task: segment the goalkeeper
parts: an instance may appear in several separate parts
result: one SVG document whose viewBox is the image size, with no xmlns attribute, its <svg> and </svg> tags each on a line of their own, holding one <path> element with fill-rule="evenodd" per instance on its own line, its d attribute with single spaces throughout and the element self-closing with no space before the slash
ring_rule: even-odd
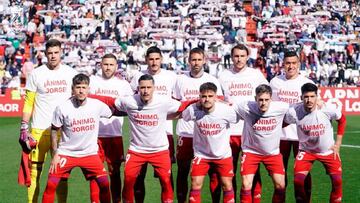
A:
<svg viewBox="0 0 360 203">
<path fill-rule="evenodd" d="M 26 85 L 26 92 L 20 132 L 19 142 L 22 147 L 24 152 L 29 152 L 30 166 L 30 180 L 27 184 L 21 181 L 18 183 L 28 185 L 28 202 L 38 202 L 38 197 L 40 189 L 39 184 L 40 177 L 46 155 L 50 148 L 50 129 L 52 117 L 56 106 L 60 104 L 71 96 L 71 85 L 73 76 L 76 75 L 76 71 L 68 66 L 61 64 L 61 57 L 62 51 L 61 46 L 61 42 L 57 40 L 51 39 L 45 44 L 45 52 L 47 59 L 47 63 L 33 70 L 28 79 Z M 66 202 L 67 187 L 62 183 L 58 191 L 58 202 Z M 31 119 L 31 130 L 29 127 L 29 122 Z M 26 167 L 28 165 L 22 165 Z"/>
</svg>

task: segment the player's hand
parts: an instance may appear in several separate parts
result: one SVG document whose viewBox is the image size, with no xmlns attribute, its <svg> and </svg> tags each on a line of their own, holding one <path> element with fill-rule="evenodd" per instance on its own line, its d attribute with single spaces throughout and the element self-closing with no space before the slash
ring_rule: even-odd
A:
<svg viewBox="0 0 360 203">
<path fill-rule="evenodd" d="M 20 131 L 19 142 L 24 151 L 30 151 L 35 148 L 36 148 L 37 141 L 33 138 L 29 132 L 29 128 L 28 123 L 27 121 L 22 121 L 21 124 Z"/>
<path fill-rule="evenodd" d="M 57 172 L 57 166 L 60 162 L 60 156 L 56 153 L 55 153 L 52 159 L 50 166 L 49 173 L 52 174 Z"/>
<path fill-rule="evenodd" d="M 334 158 L 335 161 L 337 158 L 340 160 L 340 156 L 339 152 L 340 150 L 340 146 L 335 144 L 336 145 L 334 145 L 329 149 L 333 150 Z"/>
</svg>

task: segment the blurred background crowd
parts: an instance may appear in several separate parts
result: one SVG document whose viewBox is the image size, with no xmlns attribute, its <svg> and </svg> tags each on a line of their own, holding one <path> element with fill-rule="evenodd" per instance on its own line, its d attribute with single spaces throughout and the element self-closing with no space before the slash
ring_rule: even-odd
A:
<svg viewBox="0 0 360 203">
<path fill-rule="evenodd" d="M 19 88 L 24 86 L 28 74 L 36 67 L 47 62 L 43 49 L 46 39 L 55 38 L 63 41 L 63 62 L 82 72 L 92 75 L 98 73 L 100 60 L 104 53 L 113 53 L 118 57 L 120 75 L 130 80 L 135 72 L 146 68 L 145 53 L 147 48 L 154 45 L 158 46 L 163 52 L 163 68 L 180 73 L 187 70 L 187 57 L 191 48 L 200 47 L 206 51 L 207 57 L 206 71 L 215 76 L 219 75 L 221 71 L 231 66 L 231 48 L 238 43 L 245 43 L 250 50 L 249 66 L 260 69 L 268 80 L 281 73 L 284 50 L 291 49 L 298 51 L 301 63 L 300 72 L 321 86 L 360 86 L 360 2 L 356 0 L 349 1 L 311 0 L 257 0 L 251 1 L 229 0 L 72 0 L 37 0 L 33 1 L 15 0 L 0 0 L 0 79 L 2 90 L 9 88 Z"/>
</svg>

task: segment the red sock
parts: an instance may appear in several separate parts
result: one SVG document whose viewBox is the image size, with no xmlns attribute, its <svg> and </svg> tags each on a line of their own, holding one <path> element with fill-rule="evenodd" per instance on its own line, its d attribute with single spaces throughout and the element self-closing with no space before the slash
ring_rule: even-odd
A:
<svg viewBox="0 0 360 203">
<path fill-rule="evenodd" d="M 111 198 L 109 186 L 109 181 L 107 177 L 108 176 L 102 176 L 97 178 L 96 177 L 96 182 L 97 182 L 100 189 L 100 202 L 103 203 L 111 203 Z"/>
<path fill-rule="evenodd" d="M 243 203 L 252 203 L 252 199 L 251 190 L 247 190 L 241 189 L 240 196 L 240 202 Z"/>
<path fill-rule="evenodd" d="M 201 190 L 195 190 L 191 189 L 190 193 L 189 202 L 192 203 L 201 203 Z"/>
<path fill-rule="evenodd" d="M 100 201 L 99 194 L 100 196 L 100 190 L 97 183 L 95 179 L 91 179 L 90 182 L 90 198 L 92 203 L 99 203 Z"/>
<path fill-rule="evenodd" d="M 342 200 L 342 177 L 339 173 L 338 175 L 330 175 L 332 184 L 332 189 L 330 198 L 330 202 L 332 203 L 341 202 Z"/>
<path fill-rule="evenodd" d="M 253 180 L 252 195 L 252 199 L 253 203 L 260 203 L 261 201 L 261 190 L 262 192 L 261 178 L 260 174 L 259 169 L 258 169 L 255 175 Z"/>
<path fill-rule="evenodd" d="M 59 185 L 60 178 L 50 176 L 48 179 L 46 188 L 43 195 L 42 202 L 45 203 L 53 203 L 55 199 L 55 193 L 58 183 Z"/>
<path fill-rule="evenodd" d="M 295 193 L 296 201 L 299 202 L 308 202 L 309 200 L 309 199 L 306 194 L 305 188 L 304 187 L 304 183 L 306 176 L 306 175 L 300 173 L 296 173 L 294 177 L 294 183 Z"/>
<path fill-rule="evenodd" d="M 171 182 L 171 177 L 167 175 L 165 176 L 160 175 L 159 177 L 161 185 L 161 190 L 162 188 L 161 195 L 162 202 L 167 202 L 165 203 L 172 202 L 173 202 L 174 197 L 173 194 L 173 190 Z"/>
<path fill-rule="evenodd" d="M 124 185 L 122 193 L 123 202 L 125 203 L 130 202 L 134 202 L 134 187 L 136 179 L 136 177 L 126 176 L 125 174 L 124 179 Z"/>
<path fill-rule="evenodd" d="M 308 173 L 305 179 L 304 185 L 306 194 L 310 202 L 311 196 L 312 184 L 312 180 L 311 175 L 312 174 Z"/>
<path fill-rule="evenodd" d="M 234 190 L 230 190 L 226 191 L 223 191 L 223 202 L 226 203 L 234 203 L 235 201 L 234 194 Z"/>
<path fill-rule="evenodd" d="M 285 202 L 285 188 L 281 189 L 275 189 L 272 200 L 273 203 L 281 203 Z"/>
</svg>

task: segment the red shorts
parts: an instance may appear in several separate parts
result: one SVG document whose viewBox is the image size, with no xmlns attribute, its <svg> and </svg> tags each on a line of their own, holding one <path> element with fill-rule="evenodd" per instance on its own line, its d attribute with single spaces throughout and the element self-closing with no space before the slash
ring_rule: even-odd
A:
<svg viewBox="0 0 360 203">
<path fill-rule="evenodd" d="M 205 176 L 208 172 L 209 168 L 212 167 L 216 173 L 223 177 L 233 177 L 234 175 L 233 168 L 232 157 L 221 159 L 207 159 L 196 157 L 192 160 L 191 176 Z"/>
<path fill-rule="evenodd" d="M 121 165 L 120 164 L 125 161 L 124 159 L 124 155 L 123 142 L 122 137 L 118 136 L 119 137 L 99 137 L 98 139 L 98 143 L 99 149 L 98 153 L 102 161 L 106 161 L 107 165 L 117 164 Z"/>
<path fill-rule="evenodd" d="M 259 163 L 263 163 L 268 171 L 269 175 L 276 174 L 285 174 L 284 166 L 283 163 L 282 156 L 281 154 L 275 155 L 261 155 L 245 152 L 244 152 L 242 156 L 241 165 L 241 172 L 240 172 L 242 176 L 244 175 L 255 174 L 258 169 Z"/>
<path fill-rule="evenodd" d="M 148 163 L 152 165 L 154 168 L 155 173 L 159 176 L 163 176 L 164 177 L 169 176 L 170 178 L 171 170 L 171 163 L 170 159 L 169 152 L 168 150 L 152 153 L 141 153 L 128 150 L 126 157 L 124 173 L 125 173 L 125 176 L 132 177 L 137 177 L 140 172 L 140 170 L 143 165 Z"/>
<path fill-rule="evenodd" d="M 191 160 L 194 158 L 193 143 L 193 138 L 191 137 L 185 137 L 179 136 L 178 138 L 176 155 L 176 159 L 178 160 L 182 160 L 186 161 L 187 160 Z"/>
<path fill-rule="evenodd" d="M 105 169 L 103 164 L 98 155 L 93 155 L 82 157 L 73 157 L 69 156 L 59 155 L 60 157 L 60 162 L 57 167 L 57 172 L 50 174 L 49 172 L 49 176 L 53 176 L 61 178 L 68 178 L 70 174 L 72 169 L 76 167 L 80 167 L 86 179 L 88 179 L 94 177 L 98 177 L 102 176 L 107 175 L 106 169 Z"/>
<path fill-rule="evenodd" d="M 299 151 L 298 156 L 297 154 L 294 166 L 294 173 L 298 173 L 302 171 L 310 171 L 315 160 L 317 160 L 321 162 L 324 166 L 326 170 L 327 174 L 342 174 L 342 166 L 340 158 L 338 156 L 335 160 L 334 158 L 334 154 L 333 153 L 325 156 L 323 155 L 318 155 L 303 151 Z"/>
</svg>

